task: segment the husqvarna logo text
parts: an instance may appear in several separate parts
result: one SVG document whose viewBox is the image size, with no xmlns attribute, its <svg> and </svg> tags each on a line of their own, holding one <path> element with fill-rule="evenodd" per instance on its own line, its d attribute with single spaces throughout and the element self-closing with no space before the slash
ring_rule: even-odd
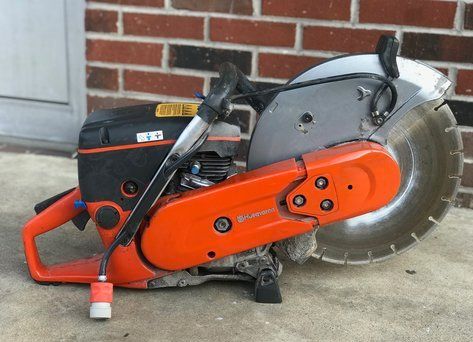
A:
<svg viewBox="0 0 473 342">
<path fill-rule="evenodd" d="M 275 208 L 270 208 L 257 212 L 248 214 L 238 215 L 237 217 L 237 221 L 238 223 L 242 223 L 250 219 L 256 218 L 259 217 L 275 212 Z"/>
</svg>

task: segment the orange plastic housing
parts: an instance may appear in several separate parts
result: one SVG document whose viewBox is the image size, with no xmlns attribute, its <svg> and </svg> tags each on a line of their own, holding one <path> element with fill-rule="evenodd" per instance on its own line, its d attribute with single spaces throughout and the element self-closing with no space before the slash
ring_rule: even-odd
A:
<svg viewBox="0 0 473 342">
<path fill-rule="evenodd" d="M 307 172 L 307 178 L 296 188 L 287 195 L 287 203 L 291 212 L 304 215 L 317 217 L 321 226 L 376 210 L 388 203 L 397 193 L 400 183 L 400 171 L 397 163 L 386 151 L 382 146 L 374 143 L 358 143 L 345 145 L 307 154 L 302 156 Z M 319 189 L 314 185 L 318 177 L 325 177 L 329 181 L 326 189 Z M 295 196 L 302 195 L 308 200 L 304 206 L 297 207 L 293 202 Z M 332 210 L 326 211 L 321 208 L 321 202 L 328 199 L 332 201 L 334 205 Z"/>
<path fill-rule="evenodd" d="M 232 177 L 216 185 L 161 198 L 150 212 L 150 221 L 148 227 L 142 227 L 143 233 L 125 247 L 119 246 L 112 255 L 107 271 L 108 281 L 116 286 L 139 288 L 147 288 L 148 281 L 168 275 L 173 271 L 191 267 L 233 254 L 310 231 L 319 224 L 323 225 L 372 211 L 386 205 L 397 193 L 400 182 L 400 171 L 397 164 L 384 148 L 374 143 L 357 142 L 307 154 L 298 163 L 293 159 L 274 164 Z M 96 282 L 101 255 L 49 266 L 42 263 L 35 241 L 36 237 L 61 226 L 83 211 L 74 207 L 74 202 L 81 199 L 81 191 L 77 188 L 31 219 L 23 228 L 23 239 L 27 263 L 32 277 L 39 282 L 64 282 L 91 283 Z M 97 228 L 105 248 L 110 245 L 120 230 L 129 214 L 112 202 L 87 203 L 87 209 L 92 219 L 101 206 L 113 206 L 120 214 L 120 222 L 111 229 Z M 233 226 L 228 232 L 220 233 L 214 227 L 215 220 L 223 217 L 228 218 Z M 328 186 L 322 190 L 315 187 L 315 179 L 322 176 L 328 180 Z M 333 201 L 333 208 L 329 211 L 321 209 L 320 202 L 326 199 Z M 294 197 L 303 195 L 305 199 L 304 205 L 295 206 Z"/>
<path fill-rule="evenodd" d="M 91 283 L 97 281 L 98 269 L 102 255 L 100 254 L 92 257 L 54 265 L 46 265 L 42 263 L 35 241 L 36 237 L 59 227 L 69 221 L 85 209 L 74 209 L 74 201 L 82 199 L 78 187 L 26 223 L 22 233 L 26 259 L 31 277 L 39 282 L 58 282 Z M 147 288 L 147 281 L 170 273 L 152 267 L 143 261 L 139 254 L 138 248 L 135 239 L 128 247 L 118 247 L 111 257 L 107 273 L 109 281 L 119 286 L 134 288 Z M 120 212 L 121 220 L 115 228 L 109 230 L 97 227 L 100 236 L 105 247 L 109 246 L 130 212 L 123 212 L 120 207 L 111 202 L 99 202 L 97 203 L 88 203 L 88 210 L 92 217 L 95 217 L 95 211 L 102 205 L 112 205 Z"/>
<path fill-rule="evenodd" d="M 274 164 L 233 177 L 212 187 L 186 192 L 162 202 L 152 217 L 142 236 L 141 248 L 146 259 L 157 267 L 167 270 L 178 270 L 191 267 L 246 250 L 310 231 L 318 222 L 322 225 L 366 213 L 386 205 L 397 193 L 400 182 L 400 170 L 395 160 L 378 144 L 366 142 L 357 142 L 303 155 L 303 162 L 298 163 L 293 159 Z M 220 233 L 214 227 L 215 220 L 222 217 L 229 218 L 233 226 L 227 233 Z M 314 182 L 319 176 L 325 176 L 329 181 L 329 186 L 324 190 L 316 189 Z M 334 204 L 333 209 L 329 211 L 321 210 L 320 203 L 325 199 L 330 199 Z M 294 196 L 303 195 L 306 201 L 303 206 L 298 207 L 293 204 Z"/>
</svg>

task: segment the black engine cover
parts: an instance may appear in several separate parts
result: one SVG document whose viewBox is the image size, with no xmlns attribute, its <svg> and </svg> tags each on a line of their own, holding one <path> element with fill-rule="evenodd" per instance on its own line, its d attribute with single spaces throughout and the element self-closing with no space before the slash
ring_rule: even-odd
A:
<svg viewBox="0 0 473 342">
<path fill-rule="evenodd" d="M 91 113 L 85 122 L 80 132 L 78 162 L 79 184 L 83 200 L 87 202 L 110 201 L 117 203 L 124 210 L 132 209 L 176 140 L 192 118 L 186 117 L 172 117 L 166 118 L 156 117 L 155 113 L 157 104 L 148 104 L 129 107 L 101 110 Z M 231 157 L 237 154 L 240 135 L 240 129 L 238 123 L 217 121 L 212 128 L 208 141 L 200 148 L 199 152 L 213 152 L 222 158 Z M 137 133 L 162 131 L 159 140 L 152 141 L 138 142 Z M 133 181 L 138 187 L 137 193 L 132 197 L 126 195 L 122 188 L 123 184 L 128 181 Z"/>
</svg>

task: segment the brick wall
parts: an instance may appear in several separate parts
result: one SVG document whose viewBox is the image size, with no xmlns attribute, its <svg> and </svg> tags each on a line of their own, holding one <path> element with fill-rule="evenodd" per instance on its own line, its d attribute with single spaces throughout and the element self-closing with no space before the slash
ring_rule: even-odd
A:
<svg viewBox="0 0 473 342">
<path fill-rule="evenodd" d="M 97 0 L 88 1 L 86 17 L 87 43 L 87 81 L 89 110 L 147 102 L 175 101 L 192 99 L 194 90 L 206 93 L 217 75 L 218 65 L 225 60 L 233 62 L 261 87 L 283 83 L 290 77 L 312 64 L 342 53 L 372 51 L 381 33 L 395 34 L 401 41 L 401 55 L 425 60 L 449 76 L 456 84 L 448 96 L 462 131 L 465 147 L 465 172 L 458 204 L 473 207 L 473 1 L 405 0 L 390 1 L 386 0 Z M 243 131 L 242 157 L 247 146 L 256 118 L 255 113 L 242 105 L 237 107 Z"/>
</svg>

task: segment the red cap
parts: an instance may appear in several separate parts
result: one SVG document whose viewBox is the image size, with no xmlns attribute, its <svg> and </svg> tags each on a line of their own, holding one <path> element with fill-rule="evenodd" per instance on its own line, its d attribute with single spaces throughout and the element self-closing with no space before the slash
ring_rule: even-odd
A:
<svg viewBox="0 0 473 342">
<path fill-rule="evenodd" d="M 95 282 L 90 284 L 91 285 L 91 289 L 89 302 L 93 303 L 96 302 L 103 302 L 112 303 L 113 299 L 113 284 L 108 282 Z"/>
</svg>

